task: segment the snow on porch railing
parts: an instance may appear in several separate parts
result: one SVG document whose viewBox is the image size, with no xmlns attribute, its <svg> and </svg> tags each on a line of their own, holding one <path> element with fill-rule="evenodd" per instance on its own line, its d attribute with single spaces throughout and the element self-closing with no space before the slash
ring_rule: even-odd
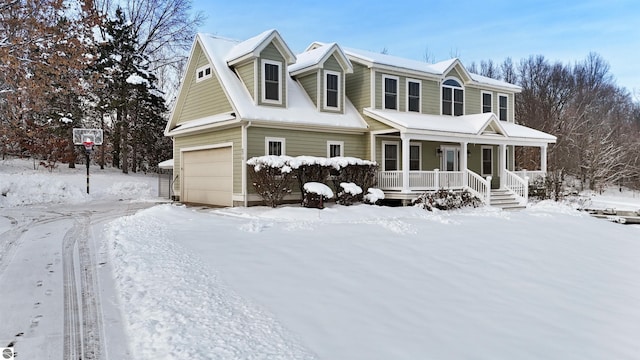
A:
<svg viewBox="0 0 640 360">
<path fill-rule="evenodd" d="M 523 179 L 527 177 L 529 178 L 529 182 L 531 182 L 535 181 L 539 178 L 544 178 L 546 177 L 546 173 L 545 171 L 537 170 L 522 170 L 520 171 L 513 171 L 513 173 Z"/>
<path fill-rule="evenodd" d="M 504 169 L 504 184 L 507 189 L 516 195 L 518 199 L 521 204 L 526 204 L 528 200 L 528 177 L 523 178 L 517 175 L 517 174 L 506 169 Z"/>
<path fill-rule="evenodd" d="M 473 194 L 478 197 L 486 204 L 490 204 L 491 187 L 491 183 L 492 179 L 490 175 L 485 179 L 481 177 L 481 176 L 470 170 L 466 170 L 467 184 L 467 189 Z"/>
</svg>

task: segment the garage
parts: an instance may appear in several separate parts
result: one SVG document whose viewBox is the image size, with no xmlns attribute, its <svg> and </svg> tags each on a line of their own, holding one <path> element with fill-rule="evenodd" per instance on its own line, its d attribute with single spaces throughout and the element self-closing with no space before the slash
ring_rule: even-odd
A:
<svg viewBox="0 0 640 360">
<path fill-rule="evenodd" d="M 212 149 L 188 151 L 183 152 L 183 176 L 182 201 L 188 203 L 194 203 L 221 206 L 232 206 L 232 193 L 233 189 L 232 174 L 232 147 L 221 147 Z"/>
</svg>

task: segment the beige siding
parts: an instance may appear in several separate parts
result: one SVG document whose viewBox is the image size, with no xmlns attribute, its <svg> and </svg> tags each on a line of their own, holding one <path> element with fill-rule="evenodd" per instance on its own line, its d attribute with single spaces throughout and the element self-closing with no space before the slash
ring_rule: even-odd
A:
<svg viewBox="0 0 640 360">
<path fill-rule="evenodd" d="M 398 111 L 406 111 L 406 77 L 398 73 L 382 72 L 376 71 L 375 82 L 375 109 L 383 109 L 383 88 L 384 90 L 383 77 L 384 75 L 393 76 L 398 78 Z"/>
<path fill-rule="evenodd" d="M 481 92 L 479 89 L 470 87 L 465 87 L 464 93 L 465 109 L 465 115 L 476 114 L 481 113 L 482 109 L 481 108 Z"/>
<path fill-rule="evenodd" d="M 299 81 L 316 107 L 318 106 L 318 72 L 314 72 L 303 76 L 299 78 Z"/>
<path fill-rule="evenodd" d="M 426 114 L 439 115 L 440 113 L 440 101 L 441 103 L 440 94 L 440 83 L 436 81 L 428 80 L 423 80 L 422 82 L 423 86 L 422 91 L 422 112 Z"/>
<path fill-rule="evenodd" d="M 285 149 L 286 155 L 293 156 L 307 155 L 312 156 L 327 157 L 327 141 L 344 141 L 344 155 L 361 158 L 365 158 L 366 153 L 365 134 L 346 134 L 292 130 L 274 129 L 258 127 L 249 127 L 247 135 L 248 149 L 248 158 L 265 155 L 265 137 L 270 137 L 285 138 Z"/>
<path fill-rule="evenodd" d="M 233 143 L 233 192 L 239 194 L 242 190 L 242 151 L 241 128 L 236 128 L 209 132 L 193 135 L 175 137 L 174 148 L 174 172 L 179 169 L 182 169 L 180 164 L 181 154 L 181 149 L 188 148 L 208 146 L 226 143 Z M 174 189 L 179 191 L 181 179 L 179 175 L 174 182 Z"/>
<path fill-rule="evenodd" d="M 286 79 L 288 76 L 287 65 L 284 58 L 273 43 L 271 43 L 263 49 L 258 60 L 258 93 L 257 91 L 259 105 L 260 104 L 271 106 L 278 106 L 285 107 L 287 98 Z M 281 62 L 281 79 L 280 77 L 281 82 L 282 104 L 262 103 L 262 74 L 263 70 L 262 60 L 269 60 Z"/>
<path fill-rule="evenodd" d="M 241 65 L 236 69 L 239 76 L 254 100 L 255 102 L 255 75 L 254 77 L 255 69 L 255 60 Z"/>
<path fill-rule="evenodd" d="M 346 75 L 346 95 L 355 107 L 361 112 L 363 108 L 371 106 L 370 91 L 370 82 L 371 70 L 365 66 L 356 63 L 352 63 L 354 72 Z"/>
<path fill-rule="evenodd" d="M 445 75 L 445 79 L 447 77 L 455 77 L 461 81 L 462 82 L 464 82 L 464 80 L 461 76 L 457 69 L 457 67 L 455 67 L 449 71 L 450 72 Z"/>
<path fill-rule="evenodd" d="M 178 124 L 216 114 L 233 111 L 230 103 L 224 92 L 220 83 L 213 72 L 212 77 L 196 83 L 196 69 L 207 64 L 208 62 L 199 44 L 194 51 L 193 57 L 186 74 L 182 90 L 176 104 L 176 108 L 174 113 L 175 123 Z"/>
</svg>

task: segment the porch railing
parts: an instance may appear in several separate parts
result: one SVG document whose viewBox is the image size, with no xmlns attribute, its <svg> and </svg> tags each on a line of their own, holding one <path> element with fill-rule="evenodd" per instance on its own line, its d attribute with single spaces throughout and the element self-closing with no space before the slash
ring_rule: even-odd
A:
<svg viewBox="0 0 640 360">
<path fill-rule="evenodd" d="M 504 169 L 504 184 L 505 188 L 515 194 L 521 204 L 526 204 L 528 200 L 528 185 L 529 177 L 522 177 L 517 174 L 506 169 Z"/>
<path fill-rule="evenodd" d="M 409 171 L 409 190 L 414 191 L 433 191 L 441 189 L 467 189 L 484 201 L 488 204 L 490 197 L 490 190 L 491 178 L 484 179 L 479 175 L 469 170 L 461 171 L 440 171 L 436 169 L 432 171 Z M 403 171 L 382 171 L 378 172 L 377 181 L 378 187 L 383 190 L 403 190 Z"/>
<path fill-rule="evenodd" d="M 514 171 L 512 172 L 521 178 L 524 179 L 528 177 L 530 182 L 532 182 L 538 179 L 538 178 L 542 178 L 546 177 L 546 173 L 545 171 L 537 170 L 522 170 L 518 171 Z"/>
<path fill-rule="evenodd" d="M 476 173 L 472 171 L 466 170 L 467 182 L 467 189 L 473 194 L 482 200 L 486 204 L 490 204 L 491 188 L 491 183 L 493 177 L 489 176 L 485 179 Z"/>
</svg>

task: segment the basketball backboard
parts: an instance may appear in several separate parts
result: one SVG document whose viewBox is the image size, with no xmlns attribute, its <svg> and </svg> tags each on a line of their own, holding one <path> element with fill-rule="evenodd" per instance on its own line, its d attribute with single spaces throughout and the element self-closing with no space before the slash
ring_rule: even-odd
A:
<svg viewBox="0 0 640 360">
<path fill-rule="evenodd" d="M 100 129 L 73 128 L 73 143 L 76 145 L 82 145 L 86 142 L 91 142 L 95 145 L 102 145 L 103 141 L 103 131 L 104 130 Z"/>
</svg>

